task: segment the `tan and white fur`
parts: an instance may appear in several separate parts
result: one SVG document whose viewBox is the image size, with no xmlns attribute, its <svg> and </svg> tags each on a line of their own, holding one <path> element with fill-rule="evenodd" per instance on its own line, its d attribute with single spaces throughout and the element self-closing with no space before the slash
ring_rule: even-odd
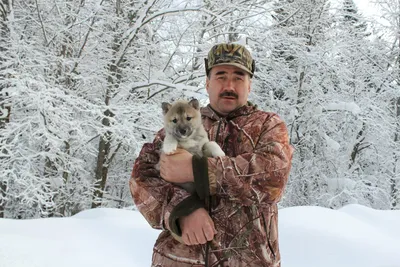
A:
<svg viewBox="0 0 400 267">
<path fill-rule="evenodd" d="M 182 148 L 194 155 L 209 157 L 214 157 L 225 156 L 225 154 L 216 142 L 209 141 L 207 134 L 202 124 L 199 101 L 196 99 L 190 100 L 192 101 L 179 100 L 171 104 L 164 102 L 162 103 L 162 107 L 164 118 L 164 123 L 165 137 L 162 148 L 162 152 L 166 154 L 173 154 L 177 148 Z M 178 184 L 189 192 L 193 193 L 194 189 L 193 183 Z"/>
</svg>

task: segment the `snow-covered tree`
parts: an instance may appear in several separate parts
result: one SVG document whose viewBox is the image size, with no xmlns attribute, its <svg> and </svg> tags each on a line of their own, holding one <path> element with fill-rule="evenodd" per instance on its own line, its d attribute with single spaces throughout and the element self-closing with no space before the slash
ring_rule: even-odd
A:
<svg viewBox="0 0 400 267">
<path fill-rule="evenodd" d="M 377 25 L 375 34 L 388 43 L 388 59 L 386 63 L 387 71 L 391 74 L 388 78 L 393 89 L 385 98 L 388 112 L 390 113 L 390 117 L 385 119 L 390 121 L 392 126 L 389 139 L 393 142 L 389 153 L 387 153 L 389 157 L 387 162 L 388 168 L 387 174 L 390 179 L 390 191 L 391 209 L 399 209 L 400 205 L 400 138 L 399 134 L 400 130 L 400 51 L 400 40 L 399 36 L 400 26 L 400 5 L 399 1 L 389 0 L 379 0 L 374 2 L 377 9 L 381 14 L 380 18 L 381 24 Z"/>
<path fill-rule="evenodd" d="M 256 71 L 250 100 L 265 110 L 277 112 L 287 123 L 295 150 L 291 176 L 282 206 L 313 205 L 337 207 L 353 201 L 377 208 L 399 208 L 399 97 L 398 90 L 399 64 L 398 25 L 393 10 L 385 13 L 392 26 L 382 36 L 360 16 L 353 1 L 348 0 L 340 2 L 339 8 L 333 8 L 328 0 L 274 1 L 264 0 L 215 2 L 207 0 L 185 1 L 159 0 L 117 0 L 113 1 L 95 0 L 2 0 L 0 8 L 0 68 L 1 110 L 5 112 L 11 107 L 9 122 L 0 125 L 0 216 L 19 218 L 71 215 L 83 209 L 98 207 L 123 207 L 132 204 L 128 183 L 133 162 L 143 143 L 152 140 L 154 133 L 162 127 L 160 102 L 182 98 L 199 98 L 206 103 L 204 61 L 210 46 L 220 42 L 239 42 L 249 47 L 256 61 Z M 391 0 L 380 0 L 384 3 L 393 4 Z M 395 43 L 391 48 L 387 41 Z"/>
<path fill-rule="evenodd" d="M 127 184 L 134 158 L 144 140 L 150 140 L 154 132 L 161 126 L 160 109 L 158 103 L 146 103 L 146 98 L 161 86 L 172 88 L 191 90 L 191 86 L 179 85 L 162 75 L 158 67 L 167 64 L 168 53 L 172 48 L 162 42 L 156 44 L 152 37 L 163 22 L 164 15 L 191 12 L 196 8 L 173 7 L 170 1 L 115 1 L 14 1 L 14 19 L 10 23 L 13 45 L 9 50 L 18 55 L 17 73 L 6 81 L 14 85 L 8 91 L 13 110 L 10 121 L 2 131 L 1 141 L 8 156 L 0 158 L 1 176 L 8 185 L 5 195 L 6 217 L 62 216 L 72 214 L 82 209 L 104 205 L 125 206 L 127 201 L 131 201 Z M 169 47 L 162 56 L 157 50 L 163 47 Z"/>
<path fill-rule="evenodd" d="M 320 155 L 324 149 L 322 145 L 324 141 L 323 134 L 316 125 L 320 122 L 317 112 L 325 103 L 324 87 L 329 87 L 331 82 L 328 76 L 329 64 L 326 60 L 326 45 L 327 34 L 332 23 L 330 13 L 330 6 L 328 1 L 275 1 L 273 6 L 272 21 L 267 31 L 263 32 L 257 40 L 258 72 L 258 85 L 255 89 L 256 98 L 264 109 L 276 112 L 284 118 L 288 125 L 291 136 L 291 141 L 296 149 L 291 177 L 283 205 L 321 204 L 316 197 L 326 190 L 326 184 L 322 178 L 323 172 L 321 168 Z"/>
<path fill-rule="evenodd" d="M 9 19 L 11 8 L 10 2 L 7 0 L 2 0 L 0 3 L 0 137 L 1 135 L 1 129 L 4 128 L 4 124 L 8 122 L 9 119 L 10 107 L 7 103 L 6 99 L 7 97 L 7 93 L 5 89 L 10 86 L 8 80 L 12 72 L 12 65 L 11 56 L 9 52 L 9 48 L 11 44 L 10 39 L 10 30 L 8 26 Z M 4 212 L 6 199 L 7 184 L 5 180 L 0 178 L 0 218 L 4 216 Z M 0 159 L 3 155 L 4 151 L 0 145 Z"/>
</svg>

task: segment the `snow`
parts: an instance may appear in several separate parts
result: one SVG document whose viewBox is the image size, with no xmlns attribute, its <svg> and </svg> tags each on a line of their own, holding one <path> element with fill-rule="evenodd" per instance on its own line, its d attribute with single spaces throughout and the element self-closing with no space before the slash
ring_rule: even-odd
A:
<svg viewBox="0 0 400 267">
<path fill-rule="evenodd" d="M 324 133 L 323 135 L 324 135 L 326 142 L 329 148 L 331 148 L 333 150 L 338 151 L 340 148 L 340 144 L 333 139 L 328 136 L 328 135 Z"/>
<path fill-rule="evenodd" d="M 132 210 L 108 209 L 103 208 L 84 211 L 72 217 L 66 218 L 58 218 L 23 220 L 0 219 L 0 267 L 73 267 L 84 267 L 88 266 L 105 267 L 113 266 L 124 267 L 139 267 L 150 266 L 153 245 L 159 233 L 148 225 L 139 212 Z M 282 267 L 400 267 L 400 229 L 397 225 L 400 221 L 400 211 L 386 211 L 376 210 L 358 205 L 349 205 L 337 210 L 310 206 L 285 208 L 280 210 L 279 224 L 282 260 Z"/>
<path fill-rule="evenodd" d="M 361 111 L 361 109 L 356 103 L 352 102 L 349 103 L 345 102 L 338 102 L 336 103 L 330 103 L 326 105 L 325 110 L 336 110 L 347 111 L 352 113 L 355 115 L 359 114 Z"/>
<path fill-rule="evenodd" d="M 338 210 L 334 210 L 318 207 L 297 207 L 281 210 L 280 217 L 280 229 L 283 266 L 296 267 L 308 266 L 317 267 L 400 267 L 400 256 L 398 252 L 400 248 L 400 232 L 397 226 L 400 221 L 400 211 L 380 211 L 357 205 L 350 205 Z"/>
<path fill-rule="evenodd" d="M 359 10 L 363 15 L 367 17 L 374 18 L 378 17 L 377 14 L 377 8 L 375 4 L 374 5 L 373 0 L 354 0 L 355 3 L 359 9 Z"/>
</svg>

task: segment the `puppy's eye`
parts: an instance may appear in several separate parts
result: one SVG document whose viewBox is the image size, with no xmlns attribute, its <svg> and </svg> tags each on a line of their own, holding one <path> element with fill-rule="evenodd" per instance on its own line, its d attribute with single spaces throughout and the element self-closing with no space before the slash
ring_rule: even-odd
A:
<svg viewBox="0 0 400 267">
<path fill-rule="evenodd" d="M 188 117 L 186 118 L 188 122 L 189 121 L 193 118 L 191 117 Z"/>
<path fill-rule="evenodd" d="M 177 119 L 176 118 L 172 120 L 173 123 L 177 123 Z"/>
</svg>

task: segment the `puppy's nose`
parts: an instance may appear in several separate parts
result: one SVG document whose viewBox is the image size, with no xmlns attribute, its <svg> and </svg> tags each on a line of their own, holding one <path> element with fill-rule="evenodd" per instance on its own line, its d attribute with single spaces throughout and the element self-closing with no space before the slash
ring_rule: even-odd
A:
<svg viewBox="0 0 400 267">
<path fill-rule="evenodd" d="M 187 131 L 186 129 L 182 128 L 179 129 L 180 134 L 185 135 Z"/>
</svg>

